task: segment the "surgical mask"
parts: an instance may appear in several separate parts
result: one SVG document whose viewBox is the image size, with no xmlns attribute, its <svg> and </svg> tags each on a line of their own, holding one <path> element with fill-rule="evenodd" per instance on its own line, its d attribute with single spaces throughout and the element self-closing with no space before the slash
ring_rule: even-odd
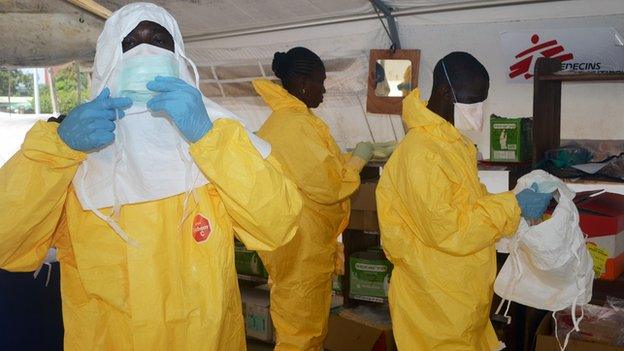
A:
<svg viewBox="0 0 624 351">
<path fill-rule="evenodd" d="M 133 100 L 133 104 L 138 105 L 144 105 L 153 97 L 158 93 L 147 89 L 147 83 L 153 80 L 158 76 L 166 76 L 179 77 L 179 63 L 174 53 L 168 50 L 148 44 L 142 44 L 126 52 L 122 55 L 121 64 L 117 72 L 115 92 L 115 96 L 122 97 L 127 97 Z"/>
<path fill-rule="evenodd" d="M 452 92 L 454 100 L 454 124 L 457 129 L 472 131 L 482 131 L 483 127 L 484 114 L 483 109 L 483 102 L 467 104 L 457 102 L 457 99 L 444 62 L 442 62 L 443 69 Z"/>
</svg>

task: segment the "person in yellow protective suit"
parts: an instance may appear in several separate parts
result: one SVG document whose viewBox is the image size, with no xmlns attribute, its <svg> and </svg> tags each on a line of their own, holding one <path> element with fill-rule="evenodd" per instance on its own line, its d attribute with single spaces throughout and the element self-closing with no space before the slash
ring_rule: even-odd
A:
<svg viewBox="0 0 624 351">
<path fill-rule="evenodd" d="M 372 155 L 372 143 L 360 143 L 351 154 L 342 154 L 325 123 L 310 111 L 322 102 L 324 91 L 325 70 L 321 59 L 310 50 L 299 47 L 290 50 L 286 53 L 276 53 L 272 65 L 275 75 L 281 79 L 283 87 L 267 80 L 253 81 L 256 90 L 273 111 L 257 134 L 271 143 L 274 156 L 279 160 L 285 172 L 296 184 L 304 201 L 299 230 L 291 242 L 278 250 L 259 253 L 272 279 L 271 298 L 271 314 L 276 331 L 277 344 L 275 350 L 322 350 L 327 328 L 331 298 L 331 283 L 336 251 L 336 238 L 345 228 L 348 222 L 350 207 L 349 197 L 360 185 L 359 172 Z"/>
<path fill-rule="evenodd" d="M 403 100 L 403 120 L 409 131 L 386 164 L 376 191 L 378 214 L 384 251 L 394 267 L 390 284 L 389 298 L 395 339 L 400 350 L 490 351 L 500 349 L 501 345 L 489 320 L 489 315 L 496 269 L 495 242 L 501 237 L 515 233 L 521 216 L 528 204 L 540 202 L 542 214 L 550 199 L 538 200 L 539 194 L 532 192 L 524 194 L 531 199 L 519 202 L 513 193 L 489 194 L 478 180 L 475 146 L 451 124 L 458 113 L 470 114 L 488 96 L 489 78 L 484 67 L 471 54 L 455 52 L 443 58 L 435 67 L 432 94 L 428 104 L 421 101 L 418 90 L 414 90 Z M 466 117 L 478 119 L 477 113 Z"/>
<path fill-rule="evenodd" d="M 0 268 L 12 271 L 32 271 L 41 264 L 49 247 L 57 247 L 61 270 L 65 350 L 242 350 L 246 349 L 244 325 L 234 263 L 234 233 L 252 250 L 272 250 L 288 242 L 296 232 L 302 201 L 294 184 L 283 176 L 278 163 L 269 153 L 269 145 L 245 130 L 240 121 L 201 95 L 188 68 L 180 33 L 176 21 L 163 9 L 153 4 L 135 3 L 121 8 L 108 19 L 98 42 L 94 66 L 93 91 L 94 100 L 78 106 L 61 123 L 39 122 L 29 131 L 20 150 L 0 170 Z M 180 77 L 150 77 L 155 69 L 169 72 Z M 145 60 L 152 65 L 134 65 Z"/>
</svg>

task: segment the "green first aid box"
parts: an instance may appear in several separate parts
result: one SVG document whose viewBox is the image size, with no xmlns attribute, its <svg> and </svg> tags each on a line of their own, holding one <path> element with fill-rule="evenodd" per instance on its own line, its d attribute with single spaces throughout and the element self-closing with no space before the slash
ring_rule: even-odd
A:
<svg viewBox="0 0 624 351">
<path fill-rule="evenodd" d="M 532 118 L 508 118 L 492 115 L 490 118 L 490 157 L 491 161 L 504 162 L 523 162 L 532 160 L 533 139 L 532 126 Z"/>
<path fill-rule="evenodd" d="M 358 252 L 350 255 L 349 259 L 350 275 L 350 297 L 363 300 L 379 301 L 387 298 L 388 294 L 388 287 L 392 269 L 392 265 L 384 256 L 382 252 L 370 251 Z"/>
<path fill-rule="evenodd" d="M 237 241 L 235 244 L 235 266 L 238 274 L 266 278 L 268 278 L 268 273 L 265 268 L 257 252 L 249 250 L 241 243 Z"/>
</svg>

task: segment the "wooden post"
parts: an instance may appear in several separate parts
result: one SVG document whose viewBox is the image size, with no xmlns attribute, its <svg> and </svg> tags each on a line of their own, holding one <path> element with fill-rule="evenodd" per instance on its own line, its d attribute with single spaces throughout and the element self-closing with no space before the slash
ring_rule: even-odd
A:
<svg viewBox="0 0 624 351">
<path fill-rule="evenodd" d="M 78 63 L 76 62 L 74 62 L 75 67 L 76 71 L 77 86 L 76 89 L 77 93 L 77 97 L 76 106 L 80 104 L 81 102 L 81 94 L 82 90 L 81 81 L 80 67 Z"/>
<path fill-rule="evenodd" d="M 554 59 L 541 58 L 536 61 L 534 79 L 533 120 L 533 165 L 539 163 L 544 157 L 544 153 L 548 150 L 556 148 L 560 146 L 561 113 L 561 80 L 540 80 L 540 76 L 554 73 L 561 70 L 561 63 Z"/>
<path fill-rule="evenodd" d="M 52 68 L 53 67 L 48 67 L 47 70 L 48 77 L 50 82 L 50 94 L 51 102 L 53 110 L 53 114 L 56 116 L 60 115 L 59 114 L 59 105 L 55 88 L 54 78 L 54 74 Z"/>
</svg>

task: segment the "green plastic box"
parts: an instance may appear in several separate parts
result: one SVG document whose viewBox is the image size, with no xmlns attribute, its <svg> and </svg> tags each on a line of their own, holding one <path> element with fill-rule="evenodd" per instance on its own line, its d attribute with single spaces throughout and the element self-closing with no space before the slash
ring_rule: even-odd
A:
<svg viewBox="0 0 624 351">
<path fill-rule="evenodd" d="M 490 116 L 490 157 L 491 161 L 502 162 L 523 162 L 532 160 L 533 137 L 532 128 L 532 118 L 507 118 L 494 115 Z"/>
<path fill-rule="evenodd" d="M 257 252 L 249 250 L 241 243 L 237 241 L 235 244 L 235 266 L 238 274 L 239 274 L 264 278 L 268 278 L 268 273 L 265 268 Z"/>
<path fill-rule="evenodd" d="M 353 253 L 349 258 L 350 276 L 350 297 L 358 299 L 370 300 L 374 301 L 387 298 L 388 294 L 388 286 L 392 268 L 392 264 L 384 257 L 383 252 L 373 250 L 371 251 Z"/>
</svg>

